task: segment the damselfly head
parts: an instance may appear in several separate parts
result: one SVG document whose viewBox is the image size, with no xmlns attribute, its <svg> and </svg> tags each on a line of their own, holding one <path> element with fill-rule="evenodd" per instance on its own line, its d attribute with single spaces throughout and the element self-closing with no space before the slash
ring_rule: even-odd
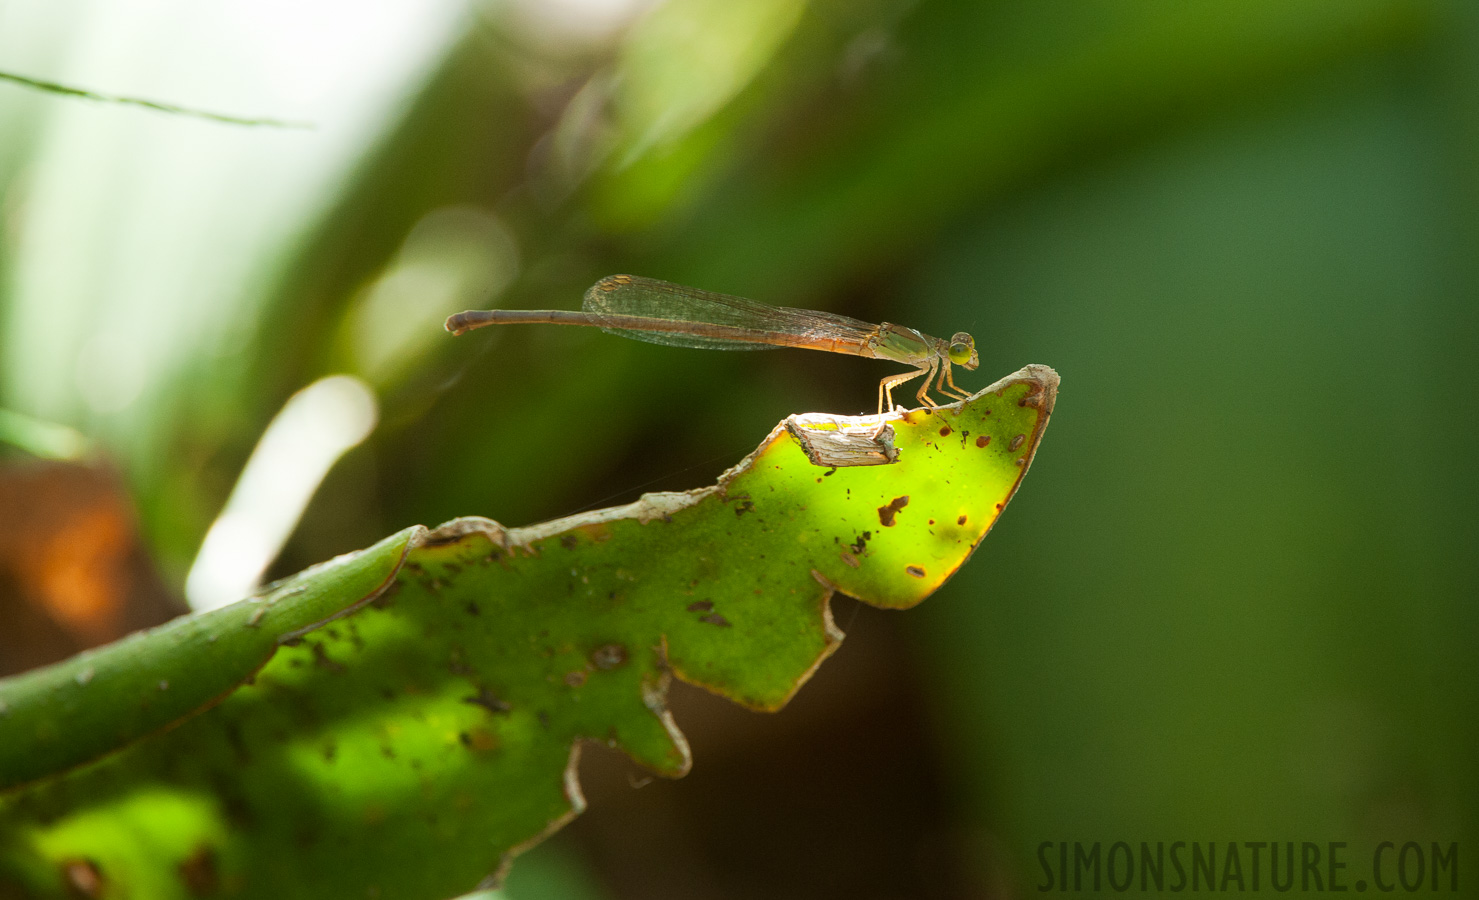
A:
<svg viewBox="0 0 1479 900">
<path fill-rule="evenodd" d="M 979 358 L 972 336 L 964 332 L 958 332 L 950 339 L 948 354 L 951 363 L 959 365 L 968 370 L 975 370 L 979 364 Z"/>
</svg>

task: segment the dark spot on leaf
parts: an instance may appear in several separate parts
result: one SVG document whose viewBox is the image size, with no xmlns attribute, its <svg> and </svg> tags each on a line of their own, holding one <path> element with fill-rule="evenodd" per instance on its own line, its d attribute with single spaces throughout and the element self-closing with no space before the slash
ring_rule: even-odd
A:
<svg viewBox="0 0 1479 900">
<path fill-rule="evenodd" d="M 299 636 L 295 636 L 284 640 L 281 642 L 283 646 L 290 647 L 297 647 L 303 643 L 303 638 Z"/>
<path fill-rule="evenodd" d="M 333 762 L 337 755 L 337 746 L 332 741 L 324 746 L 323 751 L 324 759 L 328 762 Z"/>
<path fill-rule="evenodd" d="M 710 614 L 700 617 L 699 621 L 710 624 L 716 625 L 722 627 L 731 627 L 731 624 L 721 615 L 717 613 L 710 613 Z"/>
<path fill-rule="evenodd" d="M 209 846 L 201 845 L 194 853 L 179 864 L 178 871 L 181 880 L 190 894 L 197 897 L 206 897 L 216 893 L 219 887 L 219 878 L 215 853 Z"/>
<path fill-rule="evenodd" d="M 328 671 L 337 673 L 345 671 L 345 666 L 330 659 L 327 654 L 325 647 L 322 642 L 317 642 L 310 645 L 313 656 L 315 666 L 324 669 Z"/>
<path fill-rule="evenodd" d="M 1025 434 L 1018 434 L 1012 438 L 1009 444 L 1009 451 L 1016 451 L 1022 444 L 1025 440 Z"/>
<path fill-rule="evenodd" d="M 906 567 L 906 573 L 917 578 L 924 578 L 926 574 L 925 570 L 921 567 L 912 565 Z"/>
<path fill-rule="evenodd" d="M 478 694 L 470 697 L 465 697 L 462 702 L 481 706 L 494 713 L 507 713 L 512 709 L 511 705 L 499 698 L 486 688 L 481 688 Z"/>
<path fill-rule="evenodd" d="M 616 643 L 611 643 L 599 647 L 591 653 L 590 658 L 592 662 L 598 669 L 608 670 L 618 667 L 627 661 L 627 650 L 623 645 Z"/>
<path fill-rule="evenodd" d="M 835 466 L 830 469 L 827 472 L 823 473 L 823 477 L 834 475 L 838 468 Z"/>
<path fill-rule="evenodd" d="M 943 425 L 939 430 L 940 437 L 947 436 L 952 433 L 952 428 L 948 425 Z"/>
<path fill-rule="evenodd" d="M 978 448 L 985 448 L 990 442 L 990 435 L 982 435 L 977 437 L 975 443 Z"/>
<path fill-rule="evenodd" d="M 500 743 L 496 733 L 484 728 L 475 728 L 468 732 L 459 733 L 459 739 L 466 747 L 475 752 L 488 752 L 498 749 Z"/>
<path fill-rule="evenodd" d="M 908 505 L 909 499 L 908 494 L 894 498 L 888 505 L 878 508 L 880 522 L 885 527 L 894 527 L 896 514 Z"/>
<path fill-rule="evenodd" d="M 98 864 L 89 859 L 82 858 L 65 860 L 60 864 L 63 877 L 67 885 L 76 896 L 87 898 L 101 897 L 105 888 L 105 881 Z"/>
<path fill-rule="evenodd" d="M 957 525 L 964 526 L 967 522 L 967 515 L 961 515 L 957 521 Z"/>
<path fill-rule="evenodd" d="M 686 608 L 687 611 L 701 611 L 706 612 L 712 610 L 714 604 L 709 600 L 700 600 L 689 604 Z"/>
<path fill-rule="evenodd" d="M 549 714 L 545 711 L 542 710 L 537 713 L 537 718 L 543 728 L 547 730 L 550 726 L 550 719 Z"/>
<path fill-rule="evenodd" d="M 480 607 L 475 602 L 469 601 L 464 610 L 470 615 L 475 616 L 480 616 Z"/>
<path fill-rule="evenodd" d="M 850 546 L 850 550 L 855 554 L 864 554 L 867 542 L 871 539 L 872 535 L 870 531 L 864 531 L 858 537 L 854 543 Z"/>
<path fill-rule="evenodd" d="M 750 499 L 745 499 L 736 504 L 734 512 L 735 511 L 736 516 L 739 516 L 754 510 L 754 504 Z"/>
<path fill-rule="evenodd" d="M 567 549 L 574 549 L 578 544 L 578 538 L 572 534 L 565 534 L 560 539 L 561 546 Z"/>
<path fill-rule="evenodd" d="M 584 669 L 570 671 L 565 675 L 563 680 L 569 687 L 579 687 L 583 685 L 587 679 L 587 674 Z"/>
<path fill-rule="evenodd" d="M 860 562 L 853 554 L 843 551 L 840 555 L 841 560 L 849 566 L 855 569 L 860 568 Z"/>
</svg>

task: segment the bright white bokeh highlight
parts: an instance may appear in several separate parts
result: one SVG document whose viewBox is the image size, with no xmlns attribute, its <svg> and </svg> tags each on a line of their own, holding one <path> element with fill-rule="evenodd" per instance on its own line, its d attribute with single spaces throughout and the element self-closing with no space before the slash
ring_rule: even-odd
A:
<svg viewBox="0 0 1479 900">
<path fill-rule="evenodd" d="M 246 597 L 259 586 L 262 575 L 281 550 L 326 474 L 345 452 L 362 442 L 374 429 L 379 415 L 375 393 L 359 378 L 337 374 L 315 382 L 292 396 L 267 428 L 243 470 L 223 510 L 208 531 L 186 581 L 186 597 L 194 611 L 217 608 Z"/>
</svg>

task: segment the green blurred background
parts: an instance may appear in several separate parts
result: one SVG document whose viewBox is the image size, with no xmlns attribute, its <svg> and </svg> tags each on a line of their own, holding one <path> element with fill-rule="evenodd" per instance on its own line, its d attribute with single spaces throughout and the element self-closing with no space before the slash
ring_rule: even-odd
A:
<svg viewBox="0 0 1479 900">
<path fill-rule="evenodd" d="M 374 391 L 379 425 L 330 470 L 267 578 L 364 546 L 396 528 L 476 513 L 513 526 L 711 482 L 789 412 L 870 410 L 879 363 L 798 351 L 729 354 L 655 347 L 580 329 L 488 330 L 453 340 L 439 322 L 464 307 L 577 308 L 586 285 L 620 271 L 979 340 L 983 368 L 958 380 L 974 389 L 1033 361 L 1064 377 L 1054 422 L 1020 495 L 966 569 L 918 611 L 890 615 L 837 601 L 848 642 L 785 712 L 765 718 L 680 688 L 674 714 L 695 745 L 693 776 L 634 789 L 625 763 L 595 752 L 583 766 L 592 810 L 514 869 L 508 897 L 1024 897 L 1038 894 L 1040 842 L 1348 841 L 1353 883 L 1379 841 L 1458 842 L 1467 883 L 1479 829 L 1479 679 L 1474 671 L 1476 483 L 1471 448 L 1479 225 L 1479 17 L 1468 4 L 1428 2 L 974 2 L 970 0 L 524 0 L 202 8 L 184 0 L 102 3 L 0 5 L 0 70 L 224 112 L 307 121 L 313 128 L 238 127 L 0 86 L 0 406 L 13 414 L 1 485 L 95 478 L 121 486 L 134 592 L 177 610 L 191 564 L 263 431 L 293 393 L 327 374 L 353 374 Z M 0 507 L 0 595 L 18 623 L 44 605 L 19 549 L 55 496 L 13 487 Z M 69 650 L 111 635 L 73 615 L 0 637 L 9 670 L 37 662 L 38 634 Z M 93 448 L 81 463 L 38 461 L 35 419 L 72 428 Z"/>
</svg>

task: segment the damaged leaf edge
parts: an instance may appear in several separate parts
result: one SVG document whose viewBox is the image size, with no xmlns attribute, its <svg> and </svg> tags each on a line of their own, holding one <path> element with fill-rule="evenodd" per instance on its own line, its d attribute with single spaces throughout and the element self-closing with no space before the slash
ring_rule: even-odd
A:
<svg viewBox="0 0 1479 900">
<path fill-rule="evenodd" d="M 529 551 L 534 543 L 583 527 L 634 518 L 642 525 L 665 518 L 676 512 L 693 506 L 712 495 L 725 496 L 729 484 L 752 467 L 756 458 L 766 451 L 782 433 L 788 432 L 788 421 L 797 420 L 791 427 L 806 427 L 808 418 L 822 414 L 795 414 L 775 426 L 757 448 L 719 476 L 715 484 L 682 492 L 656 492 L 644 494 L 636 501 L 620 506 L 580 513 L 530 526 L 507 529 L 492 520 L 480 517 L 464 517 L 452 520 L 434 529 L 429 540 L 449 542 L 481 529 L 506 549 L 515 546 Z M 1029 383 L 1037 387 L 1021 403 L 1037 407 L 1042 413 L 1026 447 L 1022 469 L 1008 496 L 1014 494 L 1028 468 L 1055 401 L 1059 377 L 1051 367 L 1038 364 L 1030 364 L 964 399 L 935 408 L 939 410 L 958 410 L 988 394 L 1000 392 L 1016 384 Z M 824 419 L 840 428 L 876 427 L 880 422 L 879 416 L 847 416 L 825 415 Z M 910 422 L 919 409 L 884 414 L 882 422 Z"/>
<path fill-rule="evenodd" d="M 427 541 L 453 542 L 473 533 L 482 533 L 506 551 L 517 545 L 532 553 L 532 544 L 586 526 L 633 518 L 644 524 L 661 519 L 716 494 L 722 497 L 727 485 L 750 468 L 757 457 L 770 447 L 780 434 L 796 427 L 792 416 L 775 427 L 757 448 L 720 476 L 715 485 L 682 492 L 647 493 L 631 504 L 583 513 L 524 528 L 507 529 L 491 519 L 467 516 L 447 522 L 427 534 Z M 666 633 L 660 636 L 659 657 L 662 673 L 656 685 L 643 684 L 643 703 L 661 722 L 684 761 L 676 772 L 663 772 L 634 758 L 623 746 L 619 748 L 633 766 L 673 780 L 689 773 L 692 760 L 690 745 L 671 714 L 667 701 L 669 682 L 673 677 L 755 712 L 775 712 L 783 709 L 840 646 L 846 634 L 836 625 L 830 602 L 837 593 L 853 597 L 814 568 L 810 574 L 825 589 L 818 601 L 826 642 L 809 667 L 796 678 L 789 692 L 774 705 L 746 703 L 694 678 L 669 661 Z M 1030 364 L 968 397 L 940 409 L 959 409 L 983 396 L 1025 382 L 1036 387 L 1018 402 L 1039 409 L 1041 413 L 1025 446 L 1019 473 L 1002 503 L 1002 511 L 1016 493 L 1032 461 L 1055 404 L 1060 379 L 1056 371 L 1046 365 Z M 570 807 L 537 833 L 503 851 L 496 869 L 478 883 L 474 890 L 495 890 L 501 888 L 516 858 L 551 837 L 587 809 L 578 771 L 583 744 L 598 741 L 589 735 L 574 738 L 563 774 L 563 788 Z M 875 417 L 830 417 L 841 428 L 879 420 Z M 990 532 L 989 526 L 950 575 L 964 565 Z M 908 421 L 912 410 L 885 416 L 885 423 L 891 419 Z"/>
<path fill-rule="evenodd" d="M 1054 408 L 1061 378 L 1053 368 L 1041 364 L 1030 364 L 972 396 L 971 400 L 985 393 L 1003 390 L 1012 384 L 1029 383 L 1035 388 L 1019 401 L 1019 405 L 1038 409 L 1040 414 L 1032 432 L 1024 443 L 1024 454 L 1018 459 L 1019 469 L 1017 477 L 1007 492 L 998 513 L 954 569 L 941 582 L 941 587 L 969 561 L 989 534 L 1020 487 L 1032 463 Z"/>
</svg>

